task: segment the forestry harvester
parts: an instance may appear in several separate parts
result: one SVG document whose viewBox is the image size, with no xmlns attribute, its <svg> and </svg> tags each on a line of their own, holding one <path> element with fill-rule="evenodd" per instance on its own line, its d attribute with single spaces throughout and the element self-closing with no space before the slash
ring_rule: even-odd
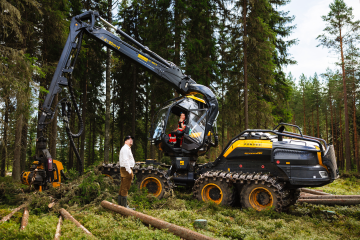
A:
<svg viewBox="0 0 360 240">
<path fill-rule="evenodd" d="M 166 192 L 177 186 L 184 186 L 193 188 L 194 197 L 201 201 L 210 201 L 217 204 L 230 205 L 239 200 L 243 207 L 253 208 L 259 211 L 273 207 L 280 212 L 295 203 L 299 195 L 299 187 L 315 187 L 322 186 L 332 182 L 339 176 L 333 146 L 328 144 L 322 139 L 303 135 L 299 127 L 290 124 L 282 123 L 272 130 L 248 129 L 235 136 L 227 145 L 215 161 L 203 164 L 197 162 L 198 157 L 204 155 L 213 147 L 217 147 L 218 141 L 216 130 L 216 121 L 219 111 L 216 96 L 208 87 L 196 83 L 191 77 L 184 74 L 180 68 L 171 62 L 165 60 L 122 31 L 101 18 L 97 11 L 88 11 L 72 18 L 70 25 L 70 32 L 41 110 L 38 126 L 38 134 L 35 160 L 30 171 L 22 172 L 22 183 L 33 185 L 40 191 L 46 189 L 50 182 L 54 187 L 61 185 L 62 163 L 53 159 L 47 148 L 47 139 L 44 134 L 46 127 L 53 119 L 58 106 L 61 104 L 61 116 L 65 123 L 68 136 L 80 166 L 82 162 L 73 140 L 81 135 L 83 126 L 71 84 L 71 76 L 81 47 L 82 39 L 84 33 L 128 59 L 138 64 L 161 79 L 171 84 L 181 96 L 168 101 L 159 111 L 152 124 L 149 140 L 171 159 L 171 165 L 162 164 L 152 160 L 136 163 L 133 170 L 137 180 L 136 184 L 140 188 L 145 188 L 157 198 L 162 198 Z M 103 173 L 117 179 L 120 171 L 118 164 L 103 164 L 100 168 Z M 80 123 L 80 131 L 76 135 L 70 131 L 69 124 L 72 108 L 74 108 Z M 52 105 L 55 95 L 61 92 L 63 86 L 68 86 L 71 101 L 64 97 L 52 110 Z M 100 20 L 123 38 L 117 36 L 96 24 Z M 285 131 L 285 126 L 298 128 L 299 134 Z M 186 119 L 183 125 L 178 126 L 178 119 L 184 113 Z M 198 98 L 194 94 L 203 96 Z"/>
</svg>

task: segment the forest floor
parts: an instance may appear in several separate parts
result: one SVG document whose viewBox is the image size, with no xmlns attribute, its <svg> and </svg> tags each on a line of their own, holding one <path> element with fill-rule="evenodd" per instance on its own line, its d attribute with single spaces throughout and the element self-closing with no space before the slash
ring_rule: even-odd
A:
<svg viewBox="0 0 360 240">
<path fill-rule="evenodd" d="M 291 207 L 288 213 L 278 213 L 272 210 L 260 212 L 216 205 L 197 201 L 192 198 L 191 192 L 179 189 L 175 191 L 173 195 L 160 201 L 132 187 L 129 196 L 130 206 L 136 207 L 138 211 L 218 239 L 359 239 L 360 233 L 360 205 L 354 206 L 337 206 L 333 207 L 307 204 L 297 204 Z M 19 231 L 23 210 L 18 211 L 9 221 L 0 224 L 0 239 L 53 239 L 58 221 L 58 210 L 62 207 L 68 211 L 96 237 L 100 239 L 181 239 L 165 230 L 161 230 L 145 225 L 139 220 L 133 217 L 125 217 L 99 206 L 102 199 L 115 203 L 117 195 L 118 186 L 112 183 L 110 179 L 98 174 L 97 170 L 91 170 L 81 177 L 66 184 L 59 189 L 51 189 L 43 193 L 36 192 L 26 193 L 28 186 L 11 183 L 11 177 L 0 178 L 0 219 L 11 212 L 15 208 L 25 201 L 30 202 L 29 209 L 30 213 L 29 222 L 25 230 Z M 326 186 L 318 188 L 328 193 L 350 195 L 360 195 L 360 181 L 359 176 L 347 175 Z M 61 239 L 89 239 L 86 235 L 70 221 L 64 220 L 61 229 Z M 197 229 L 192 226 L 195 219 L 205 219 L 209 222 L 207 229 Z M 48 205 L 54 198 L 58 200 L 53 208 L 49 210 Z"/>
</svg>

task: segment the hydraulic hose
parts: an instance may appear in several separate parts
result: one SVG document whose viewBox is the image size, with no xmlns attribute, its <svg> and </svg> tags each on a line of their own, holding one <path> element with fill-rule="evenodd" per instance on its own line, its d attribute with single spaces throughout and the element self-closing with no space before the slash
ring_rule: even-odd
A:
<svg viewBox="0 0 360 240">
<path fill-rule="evenodd" d="M 76 138 L 80 137 L 83 132 L 84 128 L 83 121 L 81 116 L 77 105 L 75 101 L 75 98 L 72 86 L 72 79 L 70 76 L 70 81 L 68 83 L 69 90 L 71 98 L 72 103 L 75 109 L 75 111 L 77 115 L 79 120 L 79 124 L 80 128 L 78 133 L 76 134 L 72 133 L 69 128 L 69 130 L 72 137 L 72 138 Z M 69 115 L 69 119 L 70 121 L 70 117 Z"/>
<path fill-rule="evenodd" d="M 66 124 L 66 131 L 68 135 L 71 145 L 74 150 L 77 160 L 79 164 L 79 168 L 80 168 L 79 174 L 82 175 L 83 171 L 83 163 L 82 163 L 80 155 L 76 146 L 73 138 L 77 138 L 80 137 L 83 132 L 84 128 L 84 124 L 77 105 L 75 101 L 75 98 L 72 86 L 72 79 L 70 74 L 70 81 L 68 82 L 69 90 L 71 98 L 72 104 L 74 105 L 75 111 L 77 115 L 79 120 L 79 124 L 80 128 L 78 133 L 76 134 L 72 133 L 70 128 L 69 125 L 69 124 Z M 67 119 L 68 122 L 69 123 L 71 115 L 71 110 L 69 110 L 67 116 L 68 114 Z"/>
</svg>

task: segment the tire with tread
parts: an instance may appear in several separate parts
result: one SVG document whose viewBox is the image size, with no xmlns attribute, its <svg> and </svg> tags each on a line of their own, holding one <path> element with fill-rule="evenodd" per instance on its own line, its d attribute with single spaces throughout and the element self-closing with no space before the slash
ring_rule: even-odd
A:
<svg viewBox="0 0 360 240">
<path fill-rule="evenodd" d="M 232 184 L 228 181 L 219 176 L 215 176 L 210 178 L 202 177 L 196 180 L 193 189 L 193 194 L 196 199 L 200 201 L 209 201 L 226 206 L 231 206 L 234 204 L 235 196 L 235 189 Z"/>
<path fill-rule="evenodd" d="M 266 210 L 273 208 L 278 211 L 281 207 L 281 200 L 280 196 L 277 192 L 277 189 L 273 187 L 269 184 L 260 184 L 251 183 L 243 186 L 243 187 L 240 193 L 240 200 L 243 208 L 252 208 L 258 211 Z"/>
<path fill-rule="evenodd" d="M 165 193 L 169 191 L 171 188 L 171 184 L 169 180 L 165 175 L 165 173 L 159 170 L 155 169 L 141 169 L 137 170 L 138 169 L 134 170 L 134 176 L 136 176 L 136 184 L 139 189 L 145 187 L 147 188 L 149 193 L 153 194 L 156 198 L 161 199 L 164 197 Z"/>
</svg>

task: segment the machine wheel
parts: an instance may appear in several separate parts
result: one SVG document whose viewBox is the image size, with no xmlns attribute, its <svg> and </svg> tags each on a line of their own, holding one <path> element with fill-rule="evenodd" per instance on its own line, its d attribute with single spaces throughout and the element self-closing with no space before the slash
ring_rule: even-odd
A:
<svg viewBox="0 0 360 240">
<path fill-rule="evenodd" d="M 170 190 L 171 186 L 171 184 L 167 177 L 166 178 L 165 173 L 164 173 L 156 169 L 148 169 L 144 170 L 134 170 L 134 173 L 136 177 L 137 182 L 136 183 L 139 189 L 147 188 L 149 194 L 151 194 L 155 197 L 159 199 L 163 198 L 165 193 Z"/>
<path fill-rule="evenodd" d="M 248 185 L 244 185 L 240 194 L 241 203 L 244 208 L 252 208 L 258 211 L 268 210 L 269 209 L 273 207 L 276 209 L 281 205 L 280 202 L 279 197 L 280 197 L 275 188 L 272 187 L 264 184 L 258 184 L 252 183 Z"/>
<path fill-rule="evenodd" d="M 199 179 L 196 181 L 193 189 L 194 193 L 194 197 L 200 201 L 209 202 L 213 202 L 217 204 L 226 205 L 233 205 L 235 196 L 234 194 L 234 190 L 233 186 L 225 181 L 220 181 L 224 179 L 222 179 L 218 177 L 216 178 L 217 177 L 206 180 L 204 179 Z"/>
</svg>

